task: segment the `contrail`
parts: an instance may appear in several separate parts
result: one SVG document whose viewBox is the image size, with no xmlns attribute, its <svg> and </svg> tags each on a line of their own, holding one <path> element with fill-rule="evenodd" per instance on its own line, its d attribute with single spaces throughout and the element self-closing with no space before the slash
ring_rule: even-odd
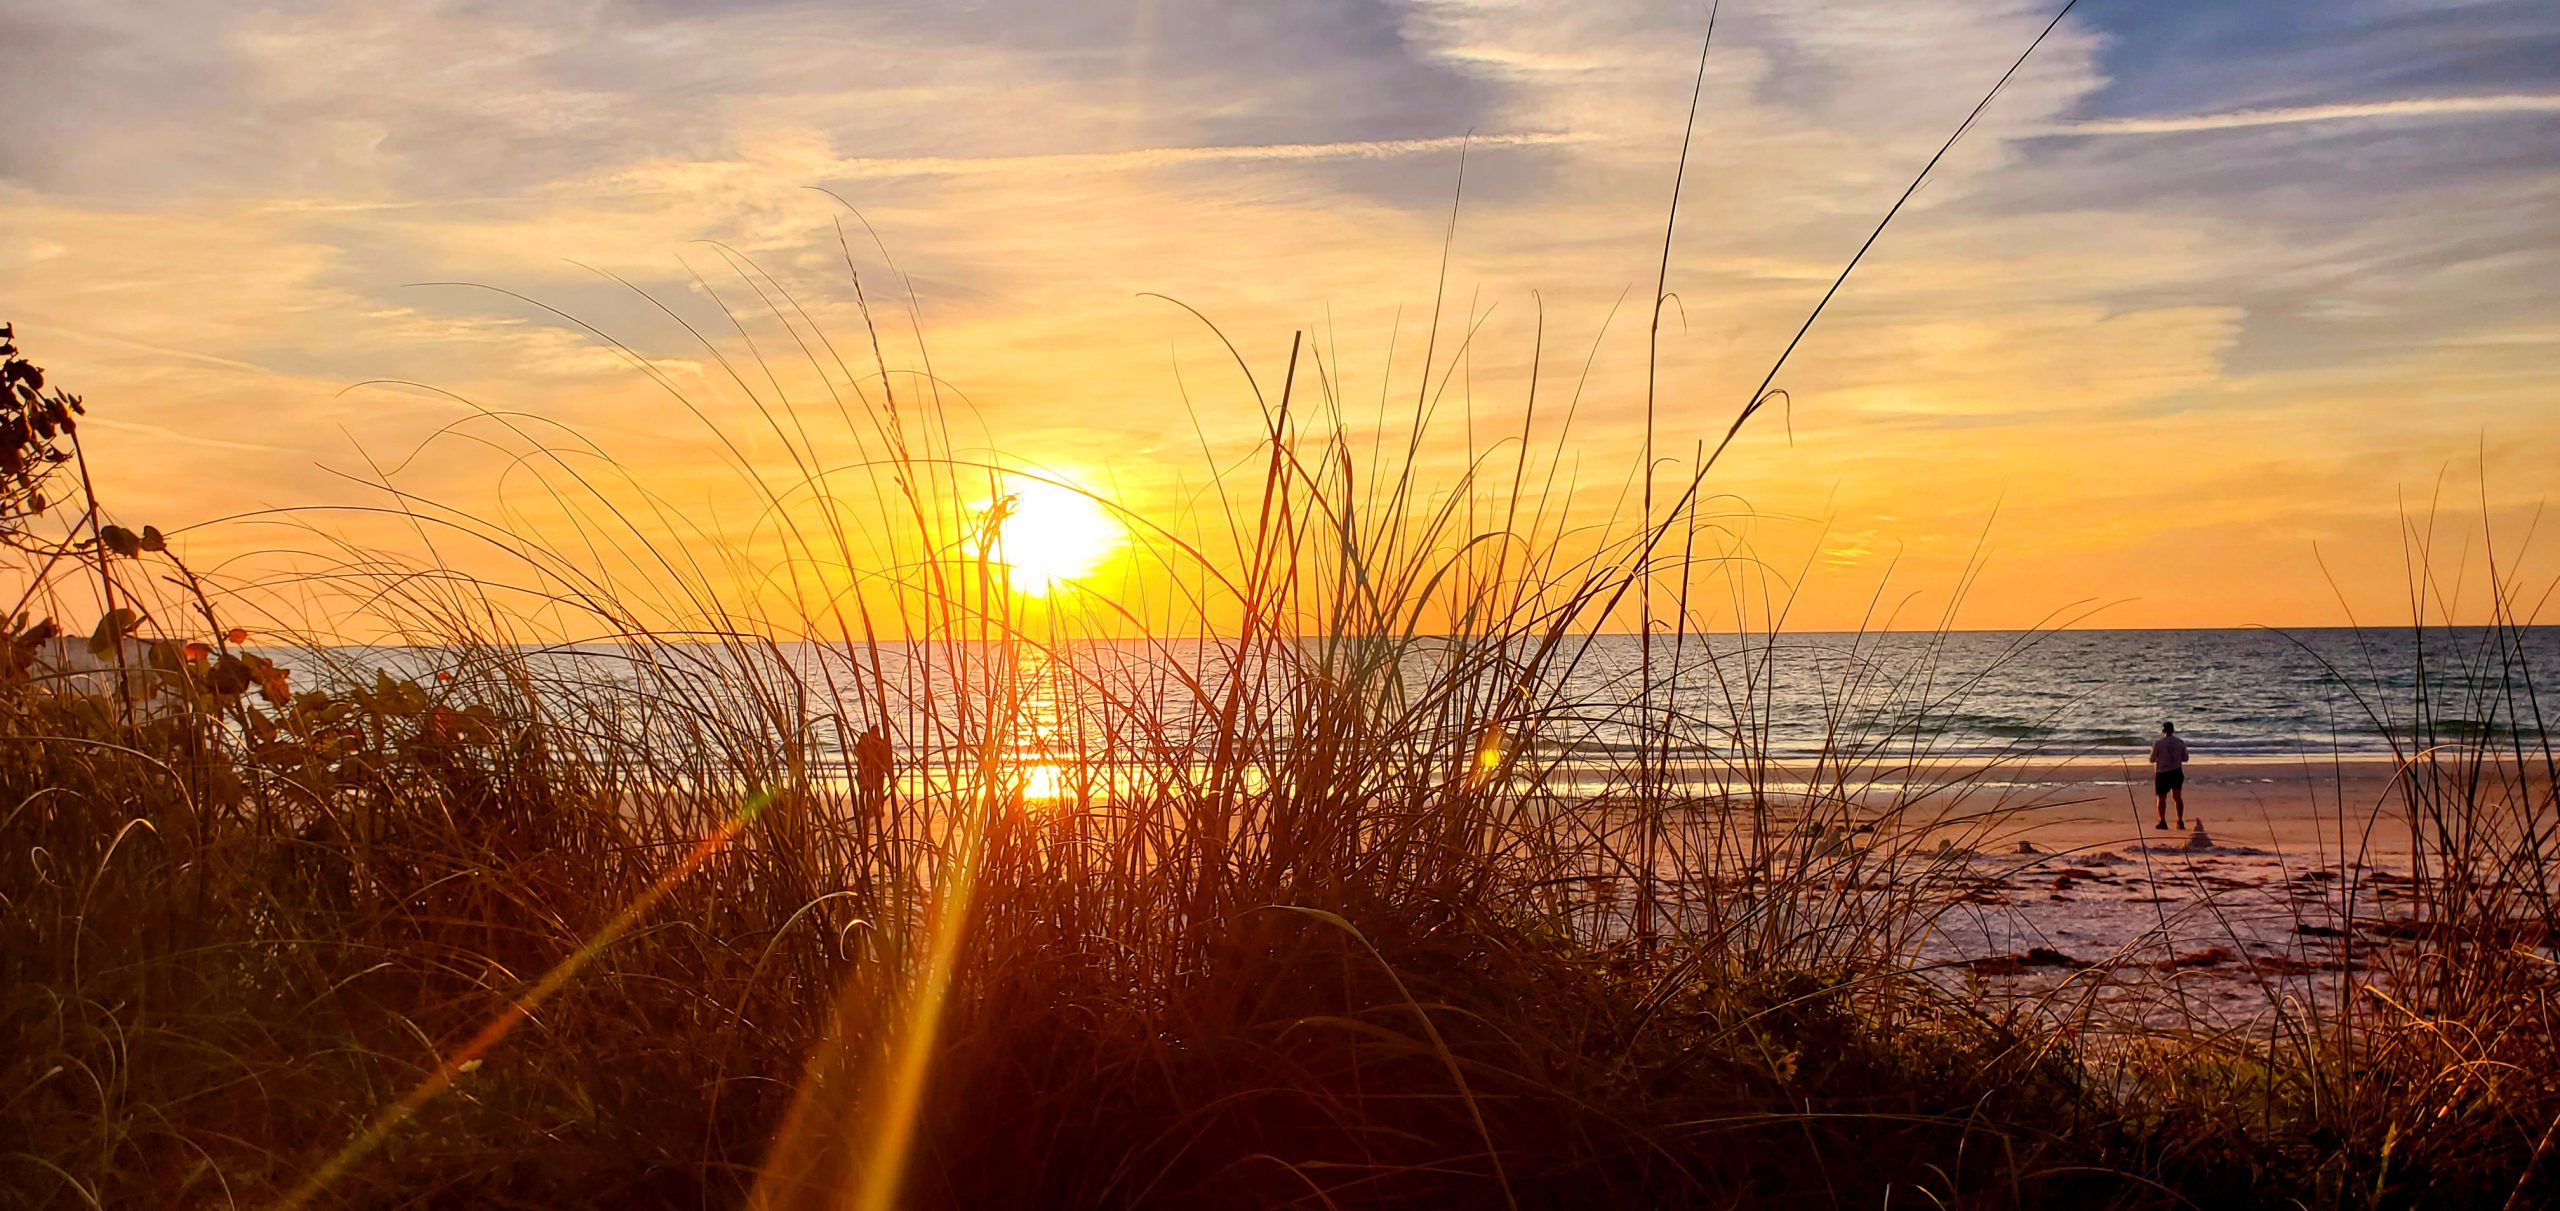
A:
<svg viewBox="0 0 2560 1211">
<path fill-rule="evenodd" d="M 1097 152 L 981 157 L 893 157 L 845 159 L 836 165 L 837 172 L 863 177 L 954 176 L 1062 170 L 1085 172 L 1138 170 L 1202 163 L 1252 161 L 1374 160 L 1471 148 L 1537 147 L 1589 142 L 1592 136 L 1555 132 L 1520 132 L 1483 135 L 1314 143 L 1152 148 Z"/>
<path fill-rule="evenodd" d="M 2418 98 L 2280 108 L 2249 109 L 2219 113 L 2156 117 L 2101 118 L 2052 125 L 2042 133 L 2067 136 L 2164 134 L 2251 128 L 2366 119 L 2425 118 L 2560 112 L 2560 94 L 2506 94 L 2464 97 Z"/>
</svg>

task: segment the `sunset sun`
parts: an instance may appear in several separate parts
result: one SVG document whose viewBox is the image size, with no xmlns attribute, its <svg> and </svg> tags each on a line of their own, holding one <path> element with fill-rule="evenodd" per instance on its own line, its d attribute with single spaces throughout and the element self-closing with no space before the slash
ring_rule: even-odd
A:
<svg viewBox="0 0 2560 1211">
<path fill-rule="evenodd" d="M 1018 477 L 1008 483 L 1004 506 L 995 520 L 994 559 L 1008 569 L 1014 589 L 1043 595 L 1059 584 L 1089 576 L 1126 539 L 1126 530 L 1099 502 L 1084 493 L 1042 480 Z"/>
</svg>

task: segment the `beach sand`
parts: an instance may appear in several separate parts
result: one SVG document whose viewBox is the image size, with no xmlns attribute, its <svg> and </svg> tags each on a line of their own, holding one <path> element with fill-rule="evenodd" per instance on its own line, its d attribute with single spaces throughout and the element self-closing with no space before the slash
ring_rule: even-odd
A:
<svg viewBox="0 0 2560 1211">
<path fill-rule="evenodd" d="M 2387 759 L 2259 758 L 2197 762 L 2188 771 L 2186 830 L 2156 830 L 2148 767 L 2121 761 L 2043 762 L 2004 767 L 1947 800 L 1967 885 L 1952 891 L 1923 954 L 1942 979 L 1964 984 L 1994 1001 L 2065 1013 L 2091 1001 L 2155 1027 L 2229 1028 L 2263 1021 L 2275 1006 L 2332 1008 L 2356 990 L 2376 960 L 2406 942 L 2393 922 L 2408 915 L 2413 846 L 2395 763 Z"/>
</svg>

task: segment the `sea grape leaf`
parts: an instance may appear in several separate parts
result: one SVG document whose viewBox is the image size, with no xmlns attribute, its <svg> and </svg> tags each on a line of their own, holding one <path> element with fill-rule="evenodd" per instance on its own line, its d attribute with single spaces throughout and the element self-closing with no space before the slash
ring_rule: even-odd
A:
<svg viewBox="0 0 2560 1211">
<path fill-rule="evenodd" d="M 215 694 L 228 697 L 244 693 L 252 680 L 249 667 L 237 657 L 226 652 L 207 674 L 207 688 Z"/>
<path fill-rule="evenodd" d="M 255 667 L 257 679 L 262 696 L 273 706 L 281 708 L 291 703 L 292 697 L 288 684 L 290 671 L 265 660 L 257 660 Z"/>
<path fill-rule="evenodd" d="M 137 614 L 129 608 L 120 607 L 101 617 L 88 642 L 88 649 L 93 656 L 104 659 L 116 650 L 120 640 L 131 633 L 140 620 Z"/>
</svg>

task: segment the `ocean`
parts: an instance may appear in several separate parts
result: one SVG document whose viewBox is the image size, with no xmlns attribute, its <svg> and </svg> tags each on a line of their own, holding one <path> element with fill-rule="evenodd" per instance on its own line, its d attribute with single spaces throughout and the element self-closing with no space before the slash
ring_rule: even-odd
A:
<svg viewBox="0 0 2560 1211">
<path fill-rule="evenodd" d="M 1846 717 L 1870 735 L 1889 729 L 1923 737 L 1941 755 L 2020 753 L 2054 757 L 2144 754 L 2164 722 L 2173 722 L 2197 756 L 2244 757 L 2389 753 L 2395 731 L 2405 737 L 2423 683 L 2438 733 L 2537 738 L 2542 730 L 2525 679 L 2538 675 L 2557 723 L 2560 711 L 2560 626 L 2505 630 L 2469 627 L 2385 630 L 2327 629 L 2094 630 L 1869 634 L 1801 633 L 1770 639 L 1763 693 L 1769 751 L 1783 757 L 1817 751 L 1833 721 Z M 1665 678 L 1656 699 L 1711 714 L 1739 645 L 1728 640 L 1707 645 L 1718 659 Z M 1597 640 L 1584 680 L 1634 684 L 1638 645 L 1631 636 Z"/>
<path fill-rule="evenodd" d="M 2560 628 L 2319 629 L 2113 630 L 1859 634 L 1813 633 L 1655 641 L 1652 693 L 1643 693 L 1644 647 L 1631 635 L 1572 637 L 1547 663 L 1539 686 L 1499 663 L 1451 669 L 1445 645 L 1427 640 L 1402 644 L 1403 698 L 1429 704 L 1429 681 L 1456 675 L 1479 705 L 1503 699 L 1536 703 L 1499 741 L 1563 764 L 1613 764 L 1645 743 L 1641 719 L 1669 720 L 1675 756 L 1752 754 L 1783 760 L 1830 751 L 2045 758 L 2139 756 L 2170 720 L 2200 759 L 2382 754 L 2410 747 L 2410 723 L 2424 695 L 2435 740 L 2541 741 L 2544 704 L 2529 684 L 2560 669 Z M 1027 760 L 1198 760 L 1226 672 L 1225 647 L 1207 640 L 1079 643 L 1071 660 L 1048 662 L 1027 646 L 1016 650 L 1022 711 L 1010 744 Z M 720 646 L 673 644 L 644 657 L 599 646 L 549 650 L 537 659 L 592 705 L 598 685 L 626 685 L 643 702 L 643 679 L 688 700 L 798 682 L 801 710 L 837 718 L 821 744 L 837 748 L 875 716 L 879 694 L 868 687 L 872 650 L 808 644 Z M 908 758 L 954 759 L 953 712 L 919 708 L 951 686 L 950 651 L 885 643 L 875 651 L 889 689 L 892 739 Z M 371 666 L 420 677 L 441 658 L 435 649 L 340 649 L 329 657 L 338 675 L 369 681 Z M 1346 641 L 1301 640 L 1300 669 L 1330 658 L 1338 669 L 1385 648 Z"/>
</svg>

